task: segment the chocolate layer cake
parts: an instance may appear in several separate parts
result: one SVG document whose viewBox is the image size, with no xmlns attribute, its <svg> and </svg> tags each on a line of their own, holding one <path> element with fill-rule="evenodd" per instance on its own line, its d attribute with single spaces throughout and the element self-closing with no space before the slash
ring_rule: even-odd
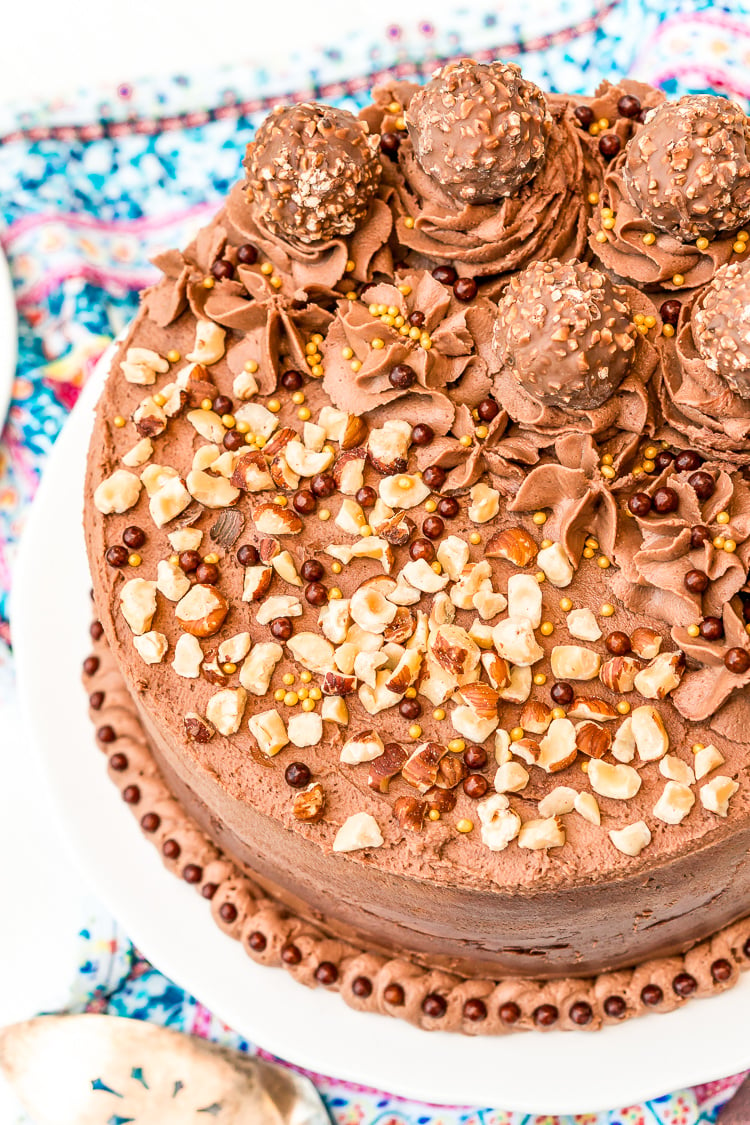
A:
<svg viewBox="0 0 750 1125">
<path fill-rule="evenodd" d="M 734 982 L 750 951 L 750 791 L 746 782 L 750 622 L 750 373 L 745 221 L 750 219 L 749 124 L 737 105 L 704 95 L 667 104 L 659 91 L 629 81 L 584 100 L 545 95 L 511 64 L 459 61 L 420 88 L 402 83 L 378 90 L 360 115 L 311 103 L 277 108 L 260 127 L 224 208 L 185 251 L 170 251 L 111 367 L 90 446 L 85 522 L 97 615 L 86 686 L 113 777 L 170 866 L 211 899 L 217 921 L 262 962 L 285 965 L 306 983 L 338 988 L 350 1003 L 434 1027 L 493 1033 L 517 1027 L 596 1027 L 648 1008 L 660 1011 Z"/>
</svg>

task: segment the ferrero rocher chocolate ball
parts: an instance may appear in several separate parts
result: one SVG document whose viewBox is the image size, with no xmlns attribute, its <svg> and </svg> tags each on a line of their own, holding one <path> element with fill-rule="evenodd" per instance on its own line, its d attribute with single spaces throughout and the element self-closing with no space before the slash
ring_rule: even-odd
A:
<svg viewBox="0 0 750 1125">
<path fill-rule="evenodd" d="M 687 242 L 737 228 L 750 218 L 750 120 L 738 105 L 726 98 L 710 95 L 691 95 L 674 102 L 665 102 L 650 113 L 645 123 L 628 144 L 623 169 L 625 185 L 633 203 L 652 226 Z"/>
<path fill-rule="evenodd" d="M 274 109 L 260 126 L 253 141 L 248 147 L 245 163 L 249 190 L 256 216 L 271 232 L 291 242 L 310 244 L 350 235 L 367 213 L 382 171 L 378 156 L 379 137 L 368 135 L 367 126 L 347 111 L 316 103 L 302 103 Z"/>
<path fill-rule="evenodd" d="M 468 58 L 447 64 L 411 98 L 405 116 L 415 155 L 421 167 L 457 201 L 470 204 L 485 204 L 513 194 L 535 175 L 544 159 L 551 120 L 543 93 L 537 86 L 523 78 L 517 65 L 498 62 L 480 64 Z"/>
<path fill-rule="evenodd" d="M 550 261 L 533 264 L 512 278 L 499 303 L 495 329 L 495 342 L 500 362 L 511 369 L 525 391 L 542 404 L 575 409 L 593 409 L 605 402 L 617 389 L 631 367 L 637 330 L 632 322 L 623 290 L 598 271 L 580 262 Z"/>
<path fill-rule="evenodd" d="M 724 378 L 733 392 L 750 400 L 750 263 L 733 262 L 720 268 L 705 291 L 693 307 L 691 325 L 695 345 L 706 364 L 712 371 Z"/>
</svg>

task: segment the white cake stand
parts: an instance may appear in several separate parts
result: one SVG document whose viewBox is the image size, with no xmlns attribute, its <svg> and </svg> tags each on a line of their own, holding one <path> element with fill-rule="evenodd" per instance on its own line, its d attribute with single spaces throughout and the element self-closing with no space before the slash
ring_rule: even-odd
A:
<svg viewBox="0 0 750 1125">
<path fill-rule="evenodd" d="M 16 568 L 12 619 L 20 693 L 29 731 L 65 834 L 80 865 L 102 899 L 154 964 L 249 1040 L 302 1067 L 435 1104 L 501 1107 L 535 1114 L 582 1113 L 639 1102 L 691 1084 L 713 1080 L 750 1066 L 746 1018 L 750 996 L 750 972 L 732 990 L 664 1015 L 650 1015 L 593 1033 L 534 1033 L 487 1038 L 425 1032 L 392 1018 L 353 1011 L 336 994 L 307 990 L 282 971 L 259 966 L 217 928 L 204 901 L 186 885 L 167 873 L 108 779 L 103 755 L 97 750 L 79 677 L 81 663 L 88 650 L 89 580 L 81 523 L 84 470 L 94 405 L 110 362 L 106 356 L 91 380 L 55 448 L 30 517 Z"/>
</svg>

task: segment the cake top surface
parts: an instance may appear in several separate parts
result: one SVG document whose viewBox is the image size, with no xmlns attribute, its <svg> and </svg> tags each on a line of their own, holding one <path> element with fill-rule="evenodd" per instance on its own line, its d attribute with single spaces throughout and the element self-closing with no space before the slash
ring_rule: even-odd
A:
<svg viewBox="0 0 750 1125">
<path fill-rule="evenodd" d="M 616 144 L 653 162 L 677 138 L 740 135 L 736 106 L 703 106 L 666 136 L 671 108 L 633 116 L 633 93 L 607 88 L 588 101 L 547 101 L 514 67 L 462 60 L 419 91 L 377 96 L 361 119 L 312 103 L 273 111 L 248 149 L 247 179 L 193 244 L 159 259 L 163 272 L 118 352 L 99 409 L 90 456 L 86 526 L 98 611 L 128 682 L 151 717 L 229 791 L 321 845 L 391 870 L 449 883 L 530 887 L 539 879 L 571 884 L 636 870 L 723 831 L 747 811 L 743 741 L 750 654 L 747 573 L 750 556 L 750 421 L 746 418 L 743 266 L 726 265 L 704 291 L 677 297 L 623 285 L 603 260 L 581 260 Z M 503 238 L 521 214 L 528 239 L 550 245 L 546 208 L 551 198 L 548 142 L 589 175 L 585 196 L 559 185 L 555 249 L 528 263 L 499 256 L 497 218 L 480 219 L 488 191 L 506 213 Z M 431 200 L 453 199 L 421 249 L 400 234 L 418 230 Z M 614 119 L 605 145 L 582 110 L 605 104 Z M 470 230 L 474 255 L 485 263 L 474 273 L 461 241 Z M 659 196 L 675 207 L 672 178 Z M 438 239 L 445 256 L 425 252 Z"/>
</svg>

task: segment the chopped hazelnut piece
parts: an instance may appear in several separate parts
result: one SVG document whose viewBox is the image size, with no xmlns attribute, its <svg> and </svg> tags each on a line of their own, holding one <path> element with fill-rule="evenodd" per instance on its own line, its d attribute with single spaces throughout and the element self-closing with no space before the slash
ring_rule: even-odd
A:
<svg viewBox="0 0 750 1125">
<path fill-rule="evenodd" d="M 593 758 L 589 762 L 587 775 L 590 783 L 595 792 L 601 796 L 619 800 L 629 800 L 637 794 L 641 786 L 641 777 L 633 767 L 623 764 L 612 765 L 606 762 Z"/>
<path fill-rule="evenodd" d="M 617 830 L 610 830 L 608 834 L 614 846 L 625 855 L 635 858 L 651 842 L 651 833 L 645 822 L 641 820 Z"/>
<path fill-rule="evenodd" d="M 120 591 L 120 605 L 122 614 L 133 633 L 137 635 L 141 635 L 149 631 L 156 609 L 156 582 L 135 578 L 124 583 Z"/>
<path fill-rule="evenodd" d="M 334 840 L 333 847 L 333 852 L 346 852 L 368 848 L 380 847 L 384 841 L 379 826 L 371 814 L 364 812 L 351 814 L 339 829 Z"/>
<path fill-rule="evenodd" d="M 172 666 L 176 674 L 184 678 L 198 678 L 204 656 L 198 639 L 190 634 L 183 634 L 176 640 L 174 657 Z"/>
<path fill-rule="evenodd" d="M 530 820 L 522 824 L 518 838 L 518 847 L 536 850 L 561 847 L 565 844 L 565 831 L 558 817 L 552 817 Z"/>
<path fill-rule="evenodd" d="M 739 784 L 727 776 L 719 775 L 701 786 L 699 792 L 701 803 L 705 809 L 725 818 L 728 814 L 729 801 L 739 788 Z"/>
<path fill-rule="evenodd" d="M 167 639 L 164 634 L 156 631 L 149 631 L 133 638 L 134 646 L 146 664 L 156 664 L 162 661 L 168 647 Z"/>
<path fill-rule="evenodd" d="M 695 796 L 687 785 L 670 780 L 666 784 L 660 797 L 654 806 L 653 813 L 656 818 L 668 824 L 679 824 L 689 813 L 695 802 Z"/>
<path fill-rule="evenodd" d="M 510 842 L 517 837 L 521 828 L 521 820 L 517 813 L 510 808 L 508 799 L 502 794 L 496 793 L 477 805 L 476 810 L 480 821 L 482 842 L 492 851 L 500 851 L 505 850 Z"/>
<path fill-rule="evenodd" d="M 220 734 L 227 736 L 235 734 L 238 730 L 245 710 L 247 695 L 243 687 L 234 689 L 226 688 L 214 694 L 209 700 L 206 707 L 206 717 Z"/>
<path fill-rule="evenodd" d="M 285 725 L 275 708 L 267 711 L 254 714 L 249 718 L 248 725 L 251 733 L 256 740 L 261 751 L 270 757 L 278 753 L 289 741 Z"/>
<path fill-rule="evenodd" d="M 318 745 L 322 737 L 322 719 L 319 713 L 311 711 L 294 713 L 289 718 L 287 726 L 289 741 L 299 748 Z"/>
<path fill-rule="evenodd" d="M 118 469 L 98 485 L 93 496 L 94 504 L 98 511 L 104 515 L 115 514 L 121 514 L 127 511 L 137 503 L 141 489 L 141 482 L 136 475 L 126 470 Z"/>
<path fill-rule="evenodd" d="M 241 685 L 248 691 L 257 696 L 263 696 L 268 690 L 272 674 L 276 666 L 283 656 L 282 646 L 274 642 L 259 642 L 253 647 L 240 668 L 239 679 Z"/>
</svg>

